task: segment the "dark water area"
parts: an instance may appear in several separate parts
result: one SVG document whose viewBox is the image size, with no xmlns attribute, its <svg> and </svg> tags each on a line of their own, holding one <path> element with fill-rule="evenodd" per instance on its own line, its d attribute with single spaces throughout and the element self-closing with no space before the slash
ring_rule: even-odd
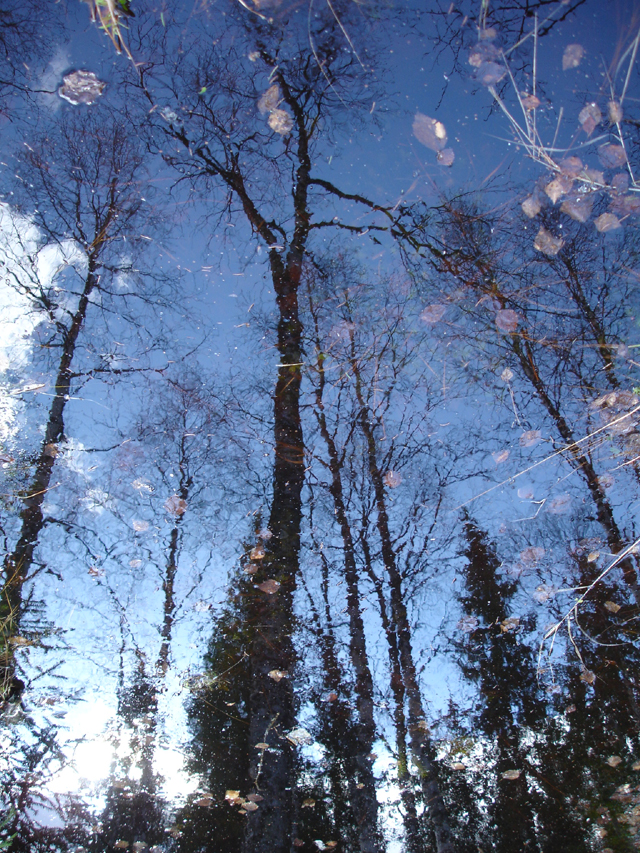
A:
<svg viewBox="0 0 640 853">
<path fill-rule="evenodd" d="M 608 853 L 640 849 L 640 529 L 640 5 L 634 2 L 462 0 L 397 4 L 350 0 L 213 0 L 168 4 L 142 0 L 7 0 L 0 11 L 0 432 L 2 591 L 0 602 L 0 850 L 186 853 L 490 853 Z"/>
</svg>

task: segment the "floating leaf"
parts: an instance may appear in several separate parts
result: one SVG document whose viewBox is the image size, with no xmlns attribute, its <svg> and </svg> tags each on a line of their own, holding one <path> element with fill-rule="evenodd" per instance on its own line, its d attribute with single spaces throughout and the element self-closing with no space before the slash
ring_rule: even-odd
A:
<svg viewBox="0 0 640 853">
<path fill-rule="evenodd" d="M 127 849 L 129 846 L 129 842 L 125 840 L 117 840 L 113 845 L 115 849 Z"/>
<path fill-rule="evenodd" d="M 255 748 L 262 750 L 265 750 L 269 748 L 269 744 L 264 742 L 260 742 L 256 744 L 255 743 Z"/>
<path fill-rule="evenodd" d="M 383 480 L 384 484 L 390 488 L 395 488 L 399 486 L 402 481 L 402 476 L 398 473 L 390 470 L 385 473 Z"/>
<path fill-rule="evenodd" d="M 620 765 L 621 764 L 623 759 L 619 756 L 610 756 L 607 760 L 607 764 L 612 767 L 614 768 Z"/>
<path fill-rule="evenodd" d="M 305 842 L 299 838 L 295 838 L 292 843 L 293 843 L 293 846 L 299 848 L 305 846 Z"/>
<path fill-rule="evenodd" d="M 312 808 L 315 806 L 316 802 L 314 799 L 308 798 L 304 800 L 303 799 L 302 805 L 301 803 L 302 808 Z"/>
<path fill-rule="evenodd" d="M 258 810 L 259 806 L 255 803 L 250 801 L 245 801 L 244 805 L 243 807 L 245 811 L 250 812 Z"/>
<path fill-rule="evenodd" d="M 608 114 L 609 120 L 612 124 L 616 124 L 621 122 L 623 118 L 623 110 L 619 102 L 615 100 L 610 100 L 608 103 Z"/>
<path fill-rule="evenodd" d="M 477 618 L 473 616 L 466 616 L 461 618 L 457 624 L 457 629 L 465 633 L 469 633 L 473 632 L 477 628 L 479 623 Z"/>
<path fill-rule="evenodd" d="M 585 668 L 583 668 L 580 676 L 580 680 L 588 684 L 593 684 L 596 679 L 595 673 Z"/>
<path fill-rule="evenodd" d="M 594 551 L 589 553 L 587 557 L 587 561 L 588 563 L 592 563 L 597 561 L 600 555 L 600 551 Z"/>
<path fill-rule="evenodd" d="M 502 65 L 492 61 L 488 61 L 481 64 L 476 71 L 476 79 L 484 86 L 491 86 L 499 82 L 507 73 L 506 68 Z"/>
<path fill-rule="evenodd" d="M 262 115 L 270 112 L 276 110 L 282 100 L 281 90 L 278 84 L 274 84 L 267 89 L 261 96 L 257 103 L 258 110 Z"/>
<path fill-rule="evenodd" d="M 583 47 L 579 44 L 570 44 L 565 49 L 563 53 L 562 63 L 562 67 L 564 71 L 578 67 L 582 60 L 585 52 Z"/>
<path fill-rule="evenodd" d="M 501 451 L 492 453 L 493 458 L 496 464 L 500 464 L 506 461 L 510 454 L 509 450 L 505 450 Z"/>
<path fill-rule="evenodd" d="M 502 372 L 500 378 L 507 383 L 511 381 L 514 377 L 513 371 L 509 368 L 505 368 Z"/>
<path fill-rule="evenodd" d="M 198 806 L 206 807 L 210 805 L 213 801 L 212 797 L 208 795 L 201 798 L 195 801 L 194 804 Z"/>
<path fill-rule="evenodd" d="M 337 700 L 338 698 L 338 694 L 334 692 L 332 692 L 327 695 L 326 700 L 328 702 L 333 702 Z"/>
<path fill-rule="evenodd" d="M 561 173 L 571 178 L 575 178 L 583 172 L 584 168 L 582 161 L 577 156 L 569 156 L 560 161 L 559 165 Z"/>
<path fill-rule="evenodd" d="M 531 94 L 527 95 L 523 95 L 521 99 L 523 105 L 525 109 L 530 110 L 535 110 L 540 106 L 541 102 L 537 96 Z"/>
<path fill-rule="evenodd" d="M 608 143 L 598 147 L 598 154 L 600 161 L 605 168 L 613 169 L 624 165 L 627 161 L 626 153 L 623 146 Z"/>
<path fill-rule="evenodd" d="M 508 632 L 517 628 L 520 623 L 520 619 L 517 617 L 509 617 L 504 620 L 500 623 L 502 632 Z"/>
<path fill-rule="evenodd" d="M 640 760 L 639 762 L 635 762 L 632 766 L 632 770 L 636 771 L 640 770 Z"/>
<path fill-rule="evenodd" d="M 266 553 L 264 545 L 261 542 L 254 547 L 250 553 L 250 559 L 256 561 L 264 559 Z"/>
<path fill-rule="evenodd" d="M 135 568 L 139 568 L 142 564 L 142 560 L 140 559 L 133 559 L 129 561 L 129 563 L 130 567 Z"/>
<path fill-rule="evenodd" d="M 455 154 L 452 148 L 446 148 L 439 152 L 438 151 L 437 160 L 438 164 L 442 166 L 449 167 L 453 165 L 455 158 Z"/>
<path fill-rule="evenodd" d="M 460 762 L 455 762 L 451 764 L 451 768 L 454 770 L 459 771 L 463 771 L 467 769 L 465 764 L 464 764 Z"/>
<path fill-rule="evenodd" d="M 547 508 L 550 513 L 555 514 L 563 514 L 569 511 L 571 504 L 571 497 L 566 493 L 551 500 Z"/>
<path fill-rule="evenodd" d="M 99 80 L 93 72 L 78 70 L 63 77 L 63 86 L 58 89 L 59 96 L 74 105 L 91 105 L 101 96 L 105 88 L 106 83 Z"/>
<path fill-rule="evenodd" d="M 607 233 L 621 227 L 621 224 L 617 216 L 611 213 L 607 212 L 597 217 L 594 221 L 597 230 L 602 233 Z"/>
<path fill-rule="evenodd" d="M 164 507 L 166 511 L 175 516 L 178 517 L 184 514 L 187 508 L 187 504 L 185 500 L 175 495 L 170 497 L 164 502 Z"/>
<path fill-rule="evenodd" d="M 265 541 L 267 541 L 271 539 L 273 535 L 271 531 L 267 528 L 262 528 L 257 534 L 258 537 Z"/>
<path fill-rule="evenodd" d="M 496 46 L 492 44 L 487 40 L 482 40 L 473 47 L 469 55 L 468 61 L 471 66 L 478 69 L 485 63 L 491 60 L 500 59 L 500 52 Z"/>
<path fill-rule="evenodd" d="M 269 671 L 268 676 L 275 681 L 279 682 L 283 679 L 288 677 L 288 672 L 276 669 L 272 669 L 274 670 Z"/>
<path fill-rule="evenodd" d="M 610 612 L 616 614 L 621 608 L 621 606 L 611 601 L 606 601 L 603 606 Z"/>
<path fill-rule="evenodd" d="M 441 320 L 447 310 L 447 306 L 442 304 L 433 304 L 427 307 L 420 313 L 420 319 L 427 324 L 433 324 Z"/>
<path fill-rule="evenodd" d="M 262 583 L 255 586 L 266 594 L 273 594 L 277 593 L 281 585 L 277 580 L 273 579 L 268 579 Z"/>
<path fill-rule="evenodd" d="M 287 733 L 286 737 L 293 745 L 307 745 L 313 743 L 313 737 L 307 730 L 302 727 L 296 727 Z"/>
<path fill-rule="evenodd" d="M 149 522 L 142 520 L 132 520 L 132 526 L 135 532 L 143 532 L 149 529 Z"/>
<path fill-rule="evenodd" d="M 412 128 L 414 136 L 423 144 L 430 149 L 436 152 L 440 152 L 445 148 L 447 140 L 447 134 L 444 124 L 417 111 L 413 121 Z"/>
<path fill-rule="evenodd" d="M 587 136 L 590 136 L 602 119 L 602 114 L 599 107 L 594 101 L 585 105 L 579 114 L 578 118 L 581 125 Z"/>
<path fill-rule="evenodd" d="M 575 713 L 577 710 L 577 708 L 575 704 L 573 704 L 568 706 L 565 710 L 565 714 Z"/>
<path fill-rule="evenodd" d="M 523 433 L 519 438 L 519 445 L 522 447 L 531 447 L 535 445 L 540 440 L 541 436 L 541 430 L 528 430 Z"/>
<path fill-rule="evenodd" d="M 501 778 L 507 780 L 514 780 L 518 779 L 521 775 L 522 771 L 513 769 L 505 771 L 501 774 Z"/>
<path fill-rule="evenodd" d="M 624 172 L 614 174 L 611 181 L 611 188 L 616 194 L 623 194 L 629 189 L 629 173 Z"/>
<path fill-rule="evenodd" d="M 566 195 L 571 189 L 573 185 L 573 179 L 566 175 L 561 174 L 545 186 L 545 192 L 554 204 L 564 195 Z"/>
<path fill-rule="evenodd" d="M 579 193 L 569 197 L 563 201 L 560 210 L 568 215 L 574 220 L 583 223 L 587 221 L 592 213 L 593 205 L 593 195 L 589 193 Z"/>
<path fill-rule="evenodd" d="M 560 238 L 555 237 L 542 226 L 539 230 L 534 242 L 534 249 L 543 253 L 549 256 L 556 256 L 564 244 L 564 241 Z"/>
<path fill-rule="evenodd" d="M 540 212 L 542 205 L 540 201 L 532 196 L 529 196 L 522 202 L 521 207 L 524 213 L 528 218 L 532 219 Z"/>
<path fill-rule="evenodd" d="M 519 553 L 519 557 L 522 562 L 527 565 L 532 565 L 541 560 L 545 553 L 545 549 L 540 546 L 530 546 Z"/>
<path fill-rule="evenodd" d="M 635 216 L 640 214 L 640 197 L 636 194 L 632 194 L 615 197 L 610 206 L 611 211 L 620 216 Z"/>
<path fill-rule="evenodd" d="M 228 789 L 225 793 L 225 800 L 233 804 L 234 804 L 241 799 L 240 795 L 240 791 Z"/>
<path fill-rule="evenodd" d="M 272 130 L 281 135 L 286 135 L 290 133 L 293 127 L 293 119 L 289 113 L 284 110 L 278 109 L 274 109 L 269 116 L 268 123 Z"/>
<path fill-rule="evenodd" d="M 513 309 L 502 309 L 497 312 L 495 319 L 496 327 L 501 331 L 511 333 L 516 331 L 520 322 L 518 315 Z"/>
<path fill-rule="evenodd" d="M 250 802 L 257 803 L 261 802 L 265 799 L 264 798 L 263 796 L 257 793 L 253 793 L 255 794 L 249 794 L 246 799 L 246 800 Z"/>
<path fill-rule="evenodd" d="M 557 591 L 557 588 L 550 585 L 543 584 L 538 586 L 532 596 L 535 601 L 539 603 L 543 603 L 554 597 Z"/>
<path fill-rule="evenodd" d="M 54 443 L 50 443 L 45 445 L 44 450 L 44 455 L 54 459 L 58 456 L 59 452 L 58 446 Z"/>
<path fill-rule="evenodd" d="M 205 86 L 203 86 L 199 92 L 199 95 L 204 95 L 206 92 L 207 91 L 207 87 Z"/>
<path fill-rule="evenodd" d="M 518 497 L 522 499 L 532 499 L 534 496 L 534 489 L 530 486 L 525 486 L 518 488 L 517 493 Z"/>
</svg>

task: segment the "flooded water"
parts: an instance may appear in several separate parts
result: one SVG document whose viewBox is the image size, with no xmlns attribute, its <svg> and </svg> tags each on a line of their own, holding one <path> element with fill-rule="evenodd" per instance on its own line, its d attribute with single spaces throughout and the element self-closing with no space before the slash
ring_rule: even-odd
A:
<svg viewBox="0 0 640 853">
<path fill-rule="evenodd" d="M 135 0 L 7 0 L 0 15 L 0 110 L 3 138 L 0 178 L 0 423 L 2 587 L 0 606 L 0 850 L 206 853 L 441 853 L 633 851 L 640 848 L 640 529 L 640 4 L 628 0 L 381 2 L 370 0 L 206 0 L 168 4 Z"/>
</svg>

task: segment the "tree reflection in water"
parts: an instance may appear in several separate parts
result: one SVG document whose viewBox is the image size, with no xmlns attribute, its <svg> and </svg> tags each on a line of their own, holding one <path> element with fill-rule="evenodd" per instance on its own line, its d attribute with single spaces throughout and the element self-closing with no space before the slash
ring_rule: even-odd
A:
<svg viewBox="0 0 640 853">
<path fill-rule="evenodd" d="M 584 23 L 595 13 L 609 39 L 604 13 L 579 2 L 397 11 L 351 4 L 211 4 L 199 9 L 109 9 L 128 48 L 120 57 L 94 27 L 84 36 L 83 61 L 105 85 L 92 105 L 61 104 L 20 73 L 0 85 L 2 102 L 27 103 L 10 135 L 13 161 L 5 176 L 3 299 L 31 332 L 8 354 L 3 428 L 2 766 L 6 845 L 14 850 L 343 851 L 635 850 L 638 758 L 636 505 L 638 481 L 636 147 L 636 32 L 621 35 L 605 98 L 592 58 L 605 49 Z M 552 128 L 550 91 L 563 93 L 583 138 L 597 141 L 569 162 L 549 142 L 532 152 L 530 140 Z M 499 137 L 521 106 L 531 169 L 519 155 L 505 166 L 467 117 L 494 99 L 486 129 Z M 241 312 L 219 308 L 227 276 L 245 277 Z M 111 768 L 85 778 L 80 748 L 100 745 Z M 0 21 L 21 56 L 25 35 L 14 12 Z M 444 132 L 455 156 L 426 161 L 419 144 L 440 152 Z M 457 96 L 432 96 L 444 67 Z M 624 114 L 605 117 L 603 99 L 614 99 Z M 26 404 L 25 388 L 44 392 Z"/>
</svg>

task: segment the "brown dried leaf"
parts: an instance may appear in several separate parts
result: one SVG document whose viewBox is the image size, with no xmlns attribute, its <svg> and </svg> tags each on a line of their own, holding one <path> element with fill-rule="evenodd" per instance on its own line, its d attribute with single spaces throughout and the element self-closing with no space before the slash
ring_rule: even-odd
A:
<svg viewBox="0 0 640 853">
<path fill-rule="evenodd" d="M 278 109 L 273 109 L 269 116 L 268 123 L 272 130 L 283 136 L 287 135 L 291 132 L 294 123 L 292 117 L 286 110 Z"/>
<path fill-rule="evenodd" d="M 396 488 L 401 484 L 402 480 L 402 476 L 397 472 L 390 470 L 385 473 L 383 480 L 384 484 L 390 488 Z"/>
<path fill-rule="evenodd" d="M 623 117 L 623 110 L 619 102 L 615 100 L 610 100 L 608 103 L 608 114 L 609 120 L 612 124 L 616 124 L 622 121 Z"/>
<path fill-rule="evenodd" d="M 607 143 L 598 147 L 598 154 L 600 161 L 605 168 L 617 168 L 623 166 L 627 161 L 625 149 L 620 145 Z"/>
<path fill-rule="evenodd" d="M 236 790 L 228 789 L 225 793 L 225 799 L 232 804 L 236 803 L 237 801 L 241 799 L 240 795 L 240 791 Z"/>
<path fill-rule="evenodd" d="M 579 121 L 588 137 L 591 135 L 602 119 L 602 114 L 599 107 L 594 101 L 585 105 L 579 114 Z"/>
<path fill-rule="evenodd" d="M 530 110 L 536 109 L 540 106 L 541 102 L 537 96 L 531 94 L 529 95 L 523 95 L 521 100 L 523 105 L 525 109 Z"/>
<path fill-rule="evenodd" d="M 513 769 L 514 770 L 508 770 L 502 773 L 501 778 L 508 780 L 514 780 L 518 779 L 521 775 L 522 771 Z"/>
<path fill-rule="evenodd" d="M 571 177 L 561 174 L 550 182 L 545 188 L 545 192 L 554 204 L 564 195 L 565 195 L 571 190 L 574 181 Z"/>
<path fill-rule="evenodd" d="M 167 512 L 177 517 L 178 517 L 184 514 L 187 508 L 187 502 L 176 495 L 172 495 L 164 502 L 164 507 Z"/>
<path fill-rule="evenodd" d="M 453 165 L 455 158 L 455 154 L 452 148 L 446 148 L 438 152 L 437 158 L 438 164 L 442 166 L 449 167 Z"/>
<path fill-rule="evenodd" d="M 254 547 L 250 553 L 250 559 L 255 561 L 264 559 L 266 552 L 263 544 L 259 543 Z"/>
<path fill-rule="evenodd" d="M 545 555 L 545 548 L 538 546 L 530 546 L 521 552 L 520 551 L 519 559 L 526 565 L 532 565 L 539 561 Z"/>
<path fill-rule="evenodd" d="M 509 455 L 509 450 L 503 450 L 503 451 L 491 453 L 496 464 L 500 464 L 504 462 L 508 459 Z"/>
<path fill-rule="evenodd" d="M 612 767 L 614 768 L 620 765 L 621 764 L 623 759 L 619 756 L 610 756 L 607 760 L 607 764 Z"/>
<path fill-rule="evenodd" d="M 207 807 L 213 802 L 213 798 L 209 795 L 208 795 L 196 800 L 194 804 L 198 806 Z"/>
<path fill-rule="evenodd" d="M 583 172 L 584 167 L 582 161 L 577 156 L 569 156 L 560 161 L 559 165 L 561 173 L 571 178 L 575 178 Z"/>
<path fill-rule="evenodd" d="M 507 72 L 505 66 L 492 61 L 488 61 L 482 63 L 478 68 L 476 74 L 476 79 L 483 85 L 488 87 L 497 83 L 505 76 Z"/>
<path fill-rule="evenodd" d="M 276 109 L 282 100 L 281 90 L 278 84 L 272 84 L 261 96 L 257 103 L 258 109 L 261 114 L 266 114 Z"/>
<path fill-rule="evenodd" d="M 273 594 L 277 593 L 281 585 L 277 580 L 273 579 L 268 579 L 262 583 L 255 586 L 266 594 Z"/>
<path fill-rule="evenodd" d="M 584 48 L 579 44 L 571 44 L 566 47 L 563 53 L 562 66 L 564 71 L 572 69 L 579 66 L 584 56 Z"/>
<path fill-rule="evenodd" d="M 305 842 L 299 838 L 295 838 L 292 843 L 293 843 L 293 846 L 299 848 L 305 846 Z"/>
<path fill-rule="evenodd" d="M 535 217 L 540 211 L 542 206 L 540 201 L 532 196 L 529 196 L 522 202 L 521 207 L 524 213 L 527 217 L 531 219 Z"/>
<path fill-rule="evenodd" d="M 588 563 L 592 563 L 597 561 L 600 555 L 600 551 L 594 551 L 589 553 L 587 557 L 587 561 Z"/>
<path fill-rule="evenodd" d="M 508 632 L 518 627 L 520 623 L 520 619 L 517 617 L 509 617 L 504 620 L 500 623 L 502 632 Z"/>
<path fill-rule="evenodd" d="M 272 669 L 268 674 L 270 678 L 277 682 L 281 681 L 283 679 L 288 677 L 288 672 L 276 669 Z"/>
<path fill-rule="evenodd" d="M 568 215 L 574 220 L 583 223 L 587 221 L 592 213 L 593 205 L 593 198 L 592 194 L 580 193 L 569 197 L 561 205 L 560 210 Z"/>
<path fill-rule="evenodd" d="M 262 750 L 265 750 L 269 748 L 268 744 L 264 742 L 260 742 L 256 744 L 255 745 L 254 749 L 255 748 Z"/>
<path fill-rule="evenodd" d="M 464 764 L 460 762 L 455 762 L 451 764 L 451 768 L 454 770 L 459 771 L 463 771 L 467 769 L 465 764 Z"/>
<path fill-rule="evenodd" d="M 250 812 L 258 810 L 259 806 L 255 803 L 250 801 L 245 801 L 244 805 L 243 807 L 245 811 Z"/>
<path fill-rule="evenodd" d="M 438 152 L 445 148 L 447 140 L 447 135 L 445 126 L 440 122 L 421 113 L 417 112 L 414 118 L 412 126 L 413 134 L 420 142 L 433 151 Z"/>
<path fill-rule="evenodd" d="M 580 676 L 580 680 L 588 684 L 593 684 L 596 679 L 595 673 L 585 668 L 584 667 Z"/>
<path fill-rule="evenodd" d="M 519 326 L 520 320 L 517 313 L 511 309 L 502 309 L 497 312 L 495 320 L 496 327 L 501 331 L 509 333 L 515 332 Z"/>
<path fill-rule="evenodd" d="M 534 242 L 534 249 L 543 253 L 549 256 L 556 256 L 564 244 L 564 241 L 560 238 L 555 237 L 542 226 L 539 230 Z"/>
<path fill-rule="evenodd" d="M 621 606 L 611 601 L 606 601 L 603 606 L 610 612 L 616 614 L 621 608 Z"/>
<path fill-rule="evenodd" d="M 313 808 L 317 802 L 313 799 L 308 798 L 308 799 L 303 800 L 302 804 L 301 805 L 302 808 Z"/>
<path fill-rule="evenodd" d="M 607 233 L 611 231 L 616 230 L 622 226 L 617 216 L 611 213 L 606 212 L 597 217 L 594 221 L 597 230 L 602 233 Z"/>
<path fill-rule="evenodd" d="M 521 435 L 519 439 L 519 445 L 522 447 L 531 447 L 535 445 L 540 440 L 541 436 L 541 430 L 528 430 Z"/>
</svg>

